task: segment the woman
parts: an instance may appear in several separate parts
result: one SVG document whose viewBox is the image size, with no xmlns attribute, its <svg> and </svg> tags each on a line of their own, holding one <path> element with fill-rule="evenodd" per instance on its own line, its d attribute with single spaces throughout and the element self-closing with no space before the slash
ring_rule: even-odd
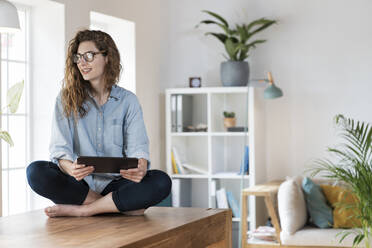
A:
<svg viewBox="0 0 372 248">
<path fill-rule="evenodd" d="M 149 155 L 148 140 L 140 106 L 134 94 L 118 86 L 117 83 L 121 69 L 119 52 L 112 38 L 106 32 L 85 30 L 77 33 L 74 39 L 70 41 L 66 60 L 65 77 L 63 87 L 56 100 L 52 125 L 52 135 L 49 149 L 51 162 L 47 161 L 36 161 L 30 164 L 27 169 L 27 177 L 30 187 L 37 193 L 53 201 L 56 205 L 46 208 L 45 212 L 49 217 L 66 216 L 90 216 L 101 213 L 120 212 L 127 214 L 143 214 L 145 209 L 160 202 L 170 193 L 171 181 L 167 174 L 159 170 L 147 170 L 149 165 Z M 77 156 L 138 157 L 138 168 L 123 170 L 116 174 L 106 173 L 95 174 L 93 166 L 76 163 Z"/>
</svg>

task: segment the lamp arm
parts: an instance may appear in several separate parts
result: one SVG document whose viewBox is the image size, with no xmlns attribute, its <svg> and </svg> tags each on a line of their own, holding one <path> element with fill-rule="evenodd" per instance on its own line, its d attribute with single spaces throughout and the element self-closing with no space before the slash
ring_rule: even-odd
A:
<svg viewBox="0 0 372 248">
<path fill-rule="evenodd" d="M 251 79 L 250 81 L 258 82 L 261 83 L 265 83 L 274 84 L 274 82 L 271 72 L 268 72 L 268 78 L 266 79 L 267 78 L 263 79 Z"/>
<path fill-rule="evenodd" d="M 271 82 L 267 79 L 251 79 L 248 81 L 263 83 L 268 83 Z"/>
</svg>

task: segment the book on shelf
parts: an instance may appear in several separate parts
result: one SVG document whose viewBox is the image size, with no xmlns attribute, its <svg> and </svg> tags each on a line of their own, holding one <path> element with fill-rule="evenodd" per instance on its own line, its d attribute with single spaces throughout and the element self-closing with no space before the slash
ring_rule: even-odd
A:
<svg viewBox="0 0 372 248">
<path fill-rule="evenodd" d="M 179 174 L 183 174 L 186 172 L 183 169 L 181 159 L 179 154 L 176 148 L 177 147 L 172 147 L 172 153 L 174 158 L 175 164 Z"/>
<path fill-rule="evenodd" d="M 232 210 L 233 216 L 239 218 L 240 218 L 240 213 L 239 206 L 237 202 L 232 193 L 233 192 L 228 191 L 226 192 L 228 203 L 228 204 Z"/>
<path fill-rule="evenodd" d="M 174 174 L 178 174 L 179 173 L 175 160 L 174 155 L 172 150 L 171 155 L 171 160 L 173 172 Z"/>
<path fill-rule="evenodd" d="M 227 209 L 229 208 L 227 198 L 226 192 L 225 188 L 222 188 L 218 190 L 217 189 L 216 194 L 217 208 L 222 208 Z"/>
<path fill-rule="evenodd" d="M 234 127 L 227 127 L 227 131 L 230 132 L 246 132 L 248 131 L 248 127 L 241 127 L 236 126 Z"/>
<path fill-rule="evenodd" d="M 250 147 L 246 146 L 244 148 L 244 157 L 243 157 L 240 169 L 239 175 L 243 175 L 241 174 L 248 175 L 249 173 L 249 148 Z"/>
<path fill-rule="evenodd" d="M 177 132 L 177 103 L 176 105 L 177 99 L 177 95 L 171 95 L 171 101 L 170 99 L 171 105 L 171 132 Z"/>
<path fill-rule="evenodd" d="M 172 147 L 171 153 L 172 159 L 172 165 L 174 173 L 176 171 L 178 172 L 174 174 L 191 174 L 195 173 L 202 174 L 208 174 L 208 171 L 201 168 L 199 167 L 201 166 L 193 165 L 188 163 L 182 162 L 180 155 L 176 147 Z"/>
<path fill-rule="evenodd" d="M 175 132 L 182 132 L 184 131 L 184 127 L 188 126 L 192 124 L 192 97 L 193 96 L 189 95 L 176 94 L 175 97 L 175 117 L 174 117 L 176 129 Z M 172 115 L 172 119 L 173 121 L 173 117 Z"/>
</svg>

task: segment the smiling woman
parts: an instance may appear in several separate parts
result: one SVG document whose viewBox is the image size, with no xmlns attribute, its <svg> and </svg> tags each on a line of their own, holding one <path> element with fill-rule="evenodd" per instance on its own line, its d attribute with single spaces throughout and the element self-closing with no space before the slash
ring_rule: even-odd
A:
<svg viewBox="0 0 372 248">
<path fill-rule="evenodd" d="M 159 170 L 147 170 L 150 164 L 149 155 L 148 140 L 142 114 L 142 110 L 137 98 L 133 93 L 118 86 L 118 80 L 121 69 L 119 52 L 113 40 L 107 33 L 100 31 L 83 30 L 78 32 L 74 39 L 70 41 L 66 62 L 64 85 L 56 100 L 52 125 L 52 137 L 50 145 L 50 161 L 36 161 L 30 164 L 27 170 L 27 179 L 32 189 L 37 193 L 53 201 L 57 205 L 45 208 L 45 212 L 49 217 L 64 216 L 89 216 L 101 213 L 114 212 L 122 212 L 128 214 L 143 214 L 146 208 L 157 204 L 170 194 L 171 180 L 167 174 Z M 90 165 L 78 164 L 75 159 L 80 156 L 117 157 L 134 157 L 138 159 L 138 167 L 133 169 L 123 170 L 118 173 L 94 173 L 94 167 Z M 119 125 L 120 129 L 113 127 Z"/>
</svg>

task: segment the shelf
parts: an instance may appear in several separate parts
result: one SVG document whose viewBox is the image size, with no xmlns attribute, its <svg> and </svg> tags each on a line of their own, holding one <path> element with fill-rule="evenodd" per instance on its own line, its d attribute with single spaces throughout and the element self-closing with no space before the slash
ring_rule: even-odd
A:
<svg viewBox="0 0 372 248">
<path fill-rule="evenodd" d="M 208 175 L 194 174 L 174 174 L 170 175 L 171 177 L 172 178 L 206 178 L 210 177 Z"/>
<path fill-rule="evenodd" d="M 187 136 L 185 137 L 194 136 L 209 136 L 207 135 L 214 136 L 224 136 L 228 137 L 233 136 L 249 136 L 249 133 L 247 132 L 172 132 L 171 135 L 173 137 Z"/>
<path fill-rule="evenodd" d="M 172 195 L 177 199 L 177 195 L 187 196 L 180 198 L 180 206 L 216 208 L 216 192 L 222 188 L 233 195 L 239 206 L 241 201 L 241 189 L 251 187 L 255 182 L 255 148 L 254 89 L 247 87 L 202 87 L 200 88 L 175 88 L 166 90 L 166 161 L 167 171 L 177 187 L 172 187 Z M 235 112 L 236 127 L 247 127 L 241 132 L 228 132 L 224 125 L 223 111 Z M 246 198 L 247 209 L 244 220 L 249 213 L 251 217 L 247 221 L 250 230 L 256 226 L 256 220 L 255 216 L 256 206 L 254 198 Z M 178 165 L 187 164 L 202 169 L 204 173 L 188 169 L 180 174 L 173 174 L 172 153 L 175 162 L 174 150 L 176 150 Z M 247 145 L 249 150 L 249 167 L 250 175 L 239 175 L 242 166 L 242 162 L 246 160 L 245 153 Z M 197 132 L 193 129 L 184 129 L 190 125 L 195 127 L 202 123 L 208 126 L 205 132 Z M 231 219 L 235 225 L 239 224 L 243 219 L 235 217 Z M 191 133 L 186 130 L 193 130 Z"/>
<path fill-rule="evenodd" d="M 206 136 L 209 134 L 206 132 L 174 132 L 170 134 L 172 135 L 171 136 L 177 137 L 178 136 L 187 136 L 185 137 L 190 136 Z"/>
<path fill-rule="evenodd" d="M 242 178 L 242 176 L 235 173 L 222 173 L 218 174 L 196 174 L 171 174 L 170 176 L 173 178 L 204 178 L 221 179 L 238 179 L 238 180 Z M 244 175 L 244 179 L 249 179 L 250 176 L 248 175 Z"/>
<path fill-rule="evenodd" d="M 227 173 L 234 178 L 238 175 L 239 171 L 241 171 L 242 163 L 244 160 L 244 151 L 245 153 L 244 145 L 247 145 L 244 138 L 246 136 L 213 136 L 211 139 L 211 152 L 213 153 L 213 157 L 211 159 L 213 165 L 211 173 L 218 176 L 221 174 Z"/>
<path fill-rule="evenodd" d="M 247 132 L 211 132 L 211 134 L 210 132 L 211 136 L 247 136 L 250 134 Z"/>
<path fill-rule="evenodd" d="M 165 91 L 169 94 L 198 94 L 217 93 L 223 94 L 230 93 L 244 93 L 248 92 L 248 87 L 203 87 L 199 88 L 178 88 L 168 89 Z"/>
<path fill-rule="evenodd" d="M 213 174 L 210 176 L 214 179 L 241 179 L 242 177 L 242 175 L 239 175 L 235 172 L 226 172 L 222 173 L 219 173 Z M 249 175 L 244 175 L 244 179 L 249 179 Z"/>
</svg>

